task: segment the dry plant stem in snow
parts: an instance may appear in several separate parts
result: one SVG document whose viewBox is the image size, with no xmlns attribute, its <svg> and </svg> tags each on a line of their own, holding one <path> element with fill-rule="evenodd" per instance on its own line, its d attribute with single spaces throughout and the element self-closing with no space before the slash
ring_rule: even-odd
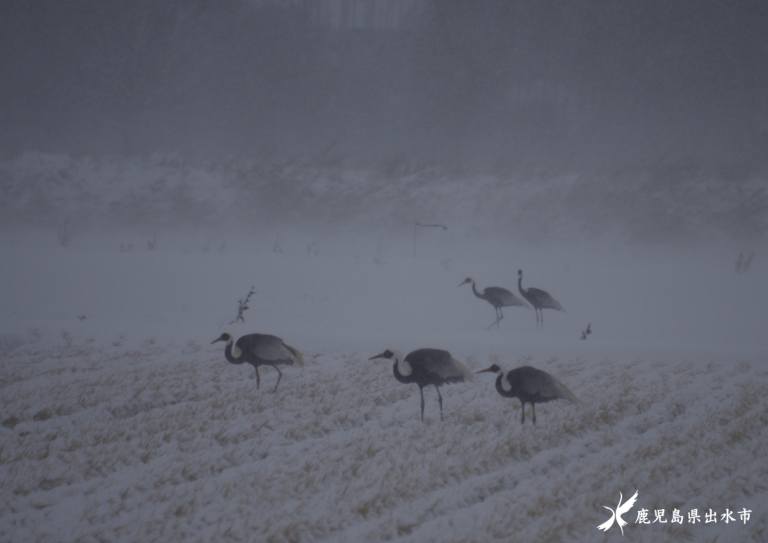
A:
<svg viewBox="0 0 768 543">
<path fill-rule="evenodd" d="M 237 322 L 244 322 L 243 313 L 250 308 L 247 305 L 252 295 L 256 293 L 253 286 L 252 286 L 249 292 L 245 298 L 238 300 L 238 313 L 235 319 L 228 324 L 234 324 Z"/>
</svg>

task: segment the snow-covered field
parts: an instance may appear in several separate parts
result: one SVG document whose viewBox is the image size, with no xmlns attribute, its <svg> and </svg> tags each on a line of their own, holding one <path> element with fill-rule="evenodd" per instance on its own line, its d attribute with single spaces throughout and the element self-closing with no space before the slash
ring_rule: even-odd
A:
<svg viewBox="0 0 768 543">
<path fill-rule="evenodd" d="M 0 232 L 0 420 L 0 541 L 47 541 L 617 541 L 623 538 L 616 524 L 605 533 L 598 530 L 620 499 L 639 491 L 637 503 L 624 517 L 629 541 L 764 541 L 768 536 L 768 290 L 763 245 L 724 244 L 696 249 L 564 240 L 535 244 L 476 235 L 485 229 L 420 230 L 415 258 L 412 237 L 363 231 L 365 210 L 355 210 L 356 228 L 333 236 L 321 232 L 262 229 L 247 235 L 233 228 L 166 229 L 119 226 L 96 228 L 95 213 L 64 241 L 61 227 L 45 229 L 43 205 L 30 212 L 28 192 L 3 206 L 29 215 L 30 227 Z M 580 408 L 562 401 L 537 406 L 538 425 L 520 424 L 520 403 L 497 395 L 492 374 L 479 374 L 478 382 L 443 387 L 445 422 L 440 422 L 435 388 L 426 388 L 425 423 L 420 422 L 418 387 L 395 382 L 389 362 L 367 360 L 388 347 L 406 352 L 421 347 L 445 348 L 476 371 L 497 363 L 510 368 L 527 363 L 554 374 L 585 403 Z M 209 344 L 225 330 L 237 335 L 253 332 L 277 334 L 305 354 L 305 369 L 286 369 L 277 393 L 270 392 L 277 373 L 264 368 L 259 391 L 252 368 L 227 364 L 221 343 Z M 470 275 L 480 287 L 502 286 L 514 291 L 518 268 L 525 271 L 524 285 L 547 289 L 569 313 L 545 312 L 545 330 L 536 330 L 533 311 L 509 307 L 499 329 L 485 329 L 493 320 L 493 308 L 459 284 Z M 241 324 L 228 325 L 251 286 L 257 289 Z M 733 271 L 737 255 L 747 248 L 757 253 L 746 273 Z M 394 195 L 369 196 L 392 208 Z M 584 342 L 578 338 L 590 322 L 594 333 Z M 702 521 L 692 525 L 687 517 L 695 508 Z M 651 524 L 635 523 L 644 508 Z M 67 191 L 57 204 L 46 207 L 60 213 Z M 671 522 L 675 509 L 683 516 L 682 524 Z M 717 522 L 706 523 L 708 511 L 716 511 Z M 665 523 L 653 522 L 661 509 Z"/>
</svg>

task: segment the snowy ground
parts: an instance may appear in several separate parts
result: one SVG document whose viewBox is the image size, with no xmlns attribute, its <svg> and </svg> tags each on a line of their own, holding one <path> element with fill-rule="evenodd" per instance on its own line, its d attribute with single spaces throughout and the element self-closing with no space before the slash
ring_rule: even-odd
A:
<svg viewBox="0 0 768 543">
<path fill-rule="evenodd" d="M 615 524 L 606 534 L 597 530 L 620 499 L 639 491 L 637 504 L 625 515 L 627 541 L 764 541 L 768 536 L 768 279 L 760 250 L 746 274 L 733 271 L 740 247 L 724 246 L 702 250 L 553 243 L 538 246 L 422 232 L 414 259 L 412 239 L 352 236 L 342 240 L 304 234 L 236 236 L 226 231 L 162 232 L 158 239 L 135 230 L 101 232 L 82 230 L 64 247 L 55 230 L 6 231 L 0 235 L 0 391 L 0 541 L 48 541 L 623 541 Z M 562 401 L 538 406 L 538 425 L 520 424 L 520 403 L 497 395 L 492 374 L 479 374 L 477 383 L 443 387 L 445 422 L 440 422 L 435 389 L 426 389 L 425 424 L 419 420 L 419 388 L 396 383 L 389 363 L 367 359 L 392 346 L 405 352 L 422 347 L 445 348 L 475 371 L 497 362 L 510 368 L 527 363 L 556 375 L 585 403 L 579 408 Z M 227 364 L 220 344 L 209 344 L 224 331 L 274 333 L 305 354 L 305 369 L 286 369 L 277 394 L 270 393 L 277 374 L 266 368 L 258 391 L 252 368 Z M 517 269 L 525 270 L 524 284 L 548 289 L 569 313 L 545 312 L 545 330 L 536 331 L 533 311 L 508 308 L 499 330 L 484 330 L 493 321 L 493 308 L 459 284 L 469 275 L 482 287 L 500 285 L 515 291 Z M 256 290 L 243 324 L 228 325 L 251 286 Z M 665 524 L 636 525 L 639 510 L 664 511 Z M 594 333 L 584 342 L 578 336 L 590 322 Z M 699 510 L 700 524 L 687 521 L 692 509 Z M 705 523 L 708 510 L 717 511 L 717 523 Z M 675 509 L 684 517 L 683 524 L 670 523 Z M 744 508 L 752 513 L 745 524 L 738 515 Z"/>
</svg>

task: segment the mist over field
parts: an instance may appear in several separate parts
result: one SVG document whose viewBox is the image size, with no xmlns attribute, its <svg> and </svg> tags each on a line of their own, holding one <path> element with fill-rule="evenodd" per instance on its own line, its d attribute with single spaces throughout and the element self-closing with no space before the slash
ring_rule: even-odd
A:
<svg viewBox="0 0 768 543">
<path fill-rule="evenodd" d="M 762 2 L 545 2 L 404 0 L 79 2 L 0 2 L 0 538 L 4 541 L 615 541 L 623 537 L 618 525 L 599 531 L 620 498 L 639 497 L 624 517 L 629 541 L 765 541 L 768 528 L 768 277 L 766 273 L 768 102 L 767 9 Z M 445 349 L 475 373 L 496 363 L 507 371 L 526 364 L 551 373 L 582 401 L 537 404 L 537 424 L 520 424 L 520 401 L 498 395 L 493 374 L 442 387 L 443 422 L 433 386 L 424 388 L 426 408 L 421 422 L 418 387 L 396 382 L 390 362 L 368 360 L 388 348 L 408 352 L 425 347 Z M 253 366 L 228 364 L 219 335 L 275 334 L 304 355 L 305 367 L 285 367 L 277 392 L 275 370 L 262 366 L 258 391 Z M 518 290 L 518 270 L 524 270 L 522 286 L 546 289 L 566 311 L 545 310 L 541 330 L 531 309 L 507 306 L 497 328 L 492 305 L 472 294 L 472 285 Z"/>
</svg>

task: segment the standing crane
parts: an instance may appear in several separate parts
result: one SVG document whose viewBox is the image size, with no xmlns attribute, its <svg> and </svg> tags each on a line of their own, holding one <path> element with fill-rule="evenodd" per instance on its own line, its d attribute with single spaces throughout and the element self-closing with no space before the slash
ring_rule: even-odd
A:
<svg viewBox="0 0 768 543">
<path fill-rule="evenodd" d="M 532 407 L 532 418 L 534 426 L 536 422 L 535 404 L 548 402 L 559 399 L 564 399 L 576 404 L 582 403 L 572 392 L 554 377 L 546 372 L 529 366 L 524 366 L 505 372 L 495 364 L 490 367 L 477 373 L 491 372 L 498 375 L 495 385 L 499 395 L 510 398 L 520 398 L 522 409 L 521 424 L 525 422 L 525 404 L 530 403 Z"/>
<path fill-rule="evenodd" d="M 475 296 L 488 302 L 496 309 L 496 321 L 485 329 L 489 329 L 495 324 L 498 330 L 500 320 L 503 319 L 502 307 L 509 306 L 521 306 L 530 309 L 531 307 L 523 300 L 519 298 L 508 290 L 500 287 L 488 287 L 479 293 L 476 288 L 475 281 L 471 278 L 466 278 L 459 286 L 469 283 L 472 283 L 472 290 Z"/>
<path fill-rule="evenodd" d="M 523 271 L 519 269 L 518 274 L 518 288 L 521 295 L 534 307 L 536 314 L 537 330 L 539 326 L 543 329 L 543 316 L 542 309 L 547 308 L 554 309 L 560 311 L 566 312 L 562 305 L 558 302 L 547 292 L 541 289 L 533 288 L 523 289 L 522 284 Z"/>
<path fill-rule="evenodd" d="M 272 392 L 276 392 L 282 373 L 278 367 L 279 365 L 304 366 L 304 362 L 302 354 L 294 348 L 285 344 L 281 338 L 272 335 L 258 334 L 250 334 L 242 336 L 235 343 L 232 336 L 228 333 L 223 333 L 220 337 L 211 342 L 211 344 L 221 341 L 225 341 L 225 357 L 229 363 L 236 364 L 249 363 L 255 368 L 257 380 L 257 390 L 260 384 L 259 366 L 270 365 L 280 374 Z"/>
<path fill-rule="evenodd" d="M 435 385 L 439 400 L 441 421 L 443 420 L 442 407 L 442 398 L 438 387 L 446 384 L 477 381 L 475 375 L 460 362 L 452 357 L 448 351 L 429 348 L 423 348 L 411 352 L 403 359 L 401 352 L 395 349 L 387 350 L 378 355 L 372 357 L 368 360 L 383 359 L 394 360 L 393 371 L 395 378 L 400 382 L 406 384 L 415 383 L 419 386 L 421 398 L 421 420 L 424 421 L 424 409 L 425 405 L 423 391 L 424 386 Z"/>
</svg>

